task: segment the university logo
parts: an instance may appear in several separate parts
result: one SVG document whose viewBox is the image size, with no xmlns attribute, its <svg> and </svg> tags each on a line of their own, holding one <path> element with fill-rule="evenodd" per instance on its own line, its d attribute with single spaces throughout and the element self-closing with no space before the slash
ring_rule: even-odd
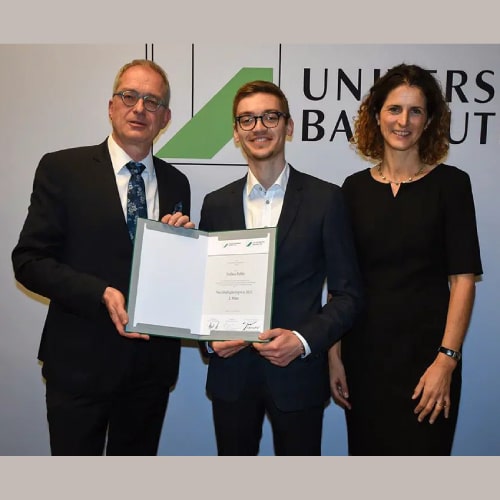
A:
<svg viewBox="0 0 500 500">
<path fill-rule="evenodd" d="M 234 97 L 237 91 L 244 83 L 254 80 L 261 80 L 272 81 L 273 75 L 273 68 L 243 68 L 214 95 L 155 155 L 161 158 L 191 159 L 206 160 L 212 159 L 233 137 L 232 105 Z"/>
</svg>

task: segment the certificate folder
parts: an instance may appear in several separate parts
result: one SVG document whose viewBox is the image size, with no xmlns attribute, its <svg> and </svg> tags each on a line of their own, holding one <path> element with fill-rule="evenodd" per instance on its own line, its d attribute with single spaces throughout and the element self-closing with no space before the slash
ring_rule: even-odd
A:
<svg viewBox="0 0 500 500">
<path fill-rule="evenodd" d="M 160 222 L 144 219 L 138 219 L 134 248 L 128 304 L 129 322 L 126 326 L 126 331 L 199 340 L 218 340 L 241 339 L 258 342 L 258 335 L 270 327 L 277 228 L 273 227 L 225 232 L 206 232 L 194 229 L 176 228 Z"/>
</svg>

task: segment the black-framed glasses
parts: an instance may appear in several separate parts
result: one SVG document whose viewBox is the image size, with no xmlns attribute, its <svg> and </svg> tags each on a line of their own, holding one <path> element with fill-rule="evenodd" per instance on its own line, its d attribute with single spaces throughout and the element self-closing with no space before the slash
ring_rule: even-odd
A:
<svg viewBox="0 0 500 500">
<path fill-rule="evenodd" d="M 258 115 L 246 114 L 235 117 L 235 121 L 239 124 L 240 128 L 245 131 L 249 131 L 254 129 L 259 119 L 266 128 L 274 128 L 278 126 L 281 117 L 288 118 L 289 115 L 285 113 L 277 111 L 271 111 Z"/>
<path fill-rule="evenodd" d="M 154 112 L 158 110 L 160 106 L 166 107 L 165 103 L 161 100 L 154 96 L 141 94 L 134 90 L 126 90 L 120 92 L 114 93 L 113 96 L 120 96 L 124 104 L 128 107 L 132 107 L 136 105 L 139 99 L 143 99 L 144 107 L 147 111 Z"/>
</svg>

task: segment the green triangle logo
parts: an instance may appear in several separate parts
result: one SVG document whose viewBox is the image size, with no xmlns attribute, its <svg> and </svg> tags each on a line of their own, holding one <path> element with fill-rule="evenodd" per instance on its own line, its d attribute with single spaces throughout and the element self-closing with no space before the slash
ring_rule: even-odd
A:
<svg viewBox="0 0 500 500">
<path fill-rule="evenodd" d="M 243 68 L 200 109 L 191 120 L 182 127 L 155 155 L 161 158 L 206 159 L 212 159 L 233 137 L 232 102 L 237 91 L 244 83 L 254 80 L 261 80 L 272 81 L 273 73 L 273 68 Z"/>
</svg>

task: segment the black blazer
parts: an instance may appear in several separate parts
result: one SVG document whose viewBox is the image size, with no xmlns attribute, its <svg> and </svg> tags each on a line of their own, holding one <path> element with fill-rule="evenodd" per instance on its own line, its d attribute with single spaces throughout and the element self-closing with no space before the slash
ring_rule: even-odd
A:
<svg viewBox="0 0 500 500">
<path fill-rule="evenodd" d="M 43 363 L 43 376 L 56 386 L 73 391 L 111 390 L 125 377 L 130 366 L 142 366 L 167 386 L 173 385 L 178 374 L 180 347 L 180 340 L 151 337 L 150 341 L 123 338 L 117 332 L 101 299 L 106 286 L 111 286 L 120 290 L 127 299 L 133 249 L 128 233 L 106 140 L 100 145 L 75 148 L 45 154 L 36 171 L 28 214 L 12 256 L 15 278 L 28 289 L 51 300 L 42 334 L 38 357 Z M 186 176 L 171 165 L 155 157 L 154 162 L 158 185 L 160 217 L 173 211 L 175 205 L 181 201 L 184 213 L 190 214 L 190 187 Z"/>
<path fill-rule="evenodd" d="M 323 404 L 330 395 L 327 356 L 327 350 L 349 330 L 361 306 L 361 283 L 351 230 L 341 189 L 337 186 L 291 168 L 278 228 L 273 301 L 272 328 L 279 327 L 298 331 L 308 342 L 312 352 L 305 359 L 296 359 L 284 368 L 275 366 L 258 355 L 254 349 L 247 348 L 230 358 L 224 359 L 214 355 L 210 356 L 207 380 L 207 393 L 226 400 L 236 400 L 246 377 L 255 377 L 257 372 L 264 373 L 276 405 L 286 412 Z M 245 177 L 205 196 L 201 212 L 200 229 L 208 231 L 244 229 L 243 191 L 246 181 Z M 321 302 L 323 283 L 326 278 L 333 300 L 322 308 Z"/>
</svg>

